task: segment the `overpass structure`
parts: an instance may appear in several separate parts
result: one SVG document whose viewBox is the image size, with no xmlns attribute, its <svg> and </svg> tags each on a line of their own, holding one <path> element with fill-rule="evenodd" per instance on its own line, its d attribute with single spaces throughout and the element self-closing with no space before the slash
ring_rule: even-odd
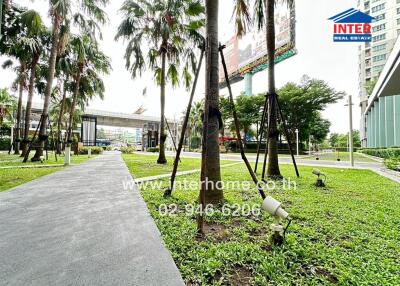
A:
<svg viewBox="0 0 400 286">
<path fill-rule="evenodd" d="M 158 117 L 135 114 L 105 111 L 92 109 L 87 109 L 82 113 L 82 118 L 89 118 L 94 119 L 96 123 L 95 126 L 106 126 L 124 128 L 129 128 L 142 129 L 142 143 L 143 147 L 154 147 L 158 145 L 159 139 L 160 118 Z M 31 128 L 35 129 L 38 123 L 42 109 L 42 103 L 34 102 L 32 106 L 32 113 L 37 115 L 33 115 L 33 125 Z M 178 130 L 178 123 L 168 119 L 168 122 L 174 139 L 177 138 Z M 168 134 L 166 145 L 170 148 L 174 147 L 170 134 Z"/>
<path fill-rule="evenodd" d="M 366 118 L 367 147 L 372 148 L 400 146 L 400 37 L 398 37 L 395 45 L 379 77 L 372 93 L 368 101 L 368 106 L 364 114 Z"/>
</svg>

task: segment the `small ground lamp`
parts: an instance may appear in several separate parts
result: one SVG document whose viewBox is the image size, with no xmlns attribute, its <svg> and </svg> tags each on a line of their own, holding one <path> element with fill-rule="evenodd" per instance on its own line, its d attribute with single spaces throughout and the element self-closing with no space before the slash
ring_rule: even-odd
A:
<svg viewBox="0 0 400 286">
<path fill-rule="evenodd" d="M 316 175 L 317 177 L 317 179 L 316 184 L 315 182 L 316 187 L 325 187 L 326 175 L 319 170 L 317 169 L 313 169 L 312 174 Z M 324 181 L 322 178 L 320 177 L 324 177 Z"/>
<path fill-rule="evenodd" d="M 288 213 L 282 208 L 281 203 L 272 197 L 270 195 L 263 200 L 262 209 L 266 211 L 273 216 L 275 220 L 273 224 L 271 224 L 270 228 L 272 231 L 272 240 L 273 244 L 277 245 L 281 245 L 284 240 L 286 231 L 290 224 L 291 220 Z M 281 220 L 287 219 L 289 224 L 284 228 L 281 224 Z"/>
</svg>

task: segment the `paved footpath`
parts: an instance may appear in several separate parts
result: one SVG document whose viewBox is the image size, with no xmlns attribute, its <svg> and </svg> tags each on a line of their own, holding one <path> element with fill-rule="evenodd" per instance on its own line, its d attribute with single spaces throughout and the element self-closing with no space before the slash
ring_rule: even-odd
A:
<svg viewBox="0 0 400 286">
<path fill-rule="evenodd" d="M 0 285 L 7 285 L 174 285 L 185 285 L 170 254 L 163 244 L 160 234 L 142 198 L 137 190 L 123 190 L 123 181 L 132 179 L 119 153 L 108 153 L 80 165 L 70 167 L 0 194 Z"/>
</svg>

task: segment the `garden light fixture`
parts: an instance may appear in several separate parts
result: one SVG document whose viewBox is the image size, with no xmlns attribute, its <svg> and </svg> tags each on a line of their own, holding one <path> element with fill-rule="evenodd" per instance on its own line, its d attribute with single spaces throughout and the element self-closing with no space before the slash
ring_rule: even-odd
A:
<svg viewBox="0 0 400 286">
<path fill-rule="evenodd" d="M 282 204 L 271 196 L 267 196 L 263 202 L 262 209 L 267 211 L 270 215 L 274 217 L 275 221 L 271 224 L 270 228 L 272 231 L 272 240 L 273 244 L 280 245 L 283 243 L 285 236 L 286 231 L 290 224 L 291 220 L 288 213 L 282 208 Z M 281 220 L 288 219 L 289 222 L 285 228 L 281 225 Z"/>
<path fill-rule="evenodd" d="M 317 179 L 316 184 L 315 182 L 316 187 L 325 187 L 326 175 L 319 170 L 317 169 L 313 169 L 312 174 L 316 175 L 317 177 Z M 325 177 L 324 178 L 324 180 L 322 180 L 321 176 Z"/>
</svg>

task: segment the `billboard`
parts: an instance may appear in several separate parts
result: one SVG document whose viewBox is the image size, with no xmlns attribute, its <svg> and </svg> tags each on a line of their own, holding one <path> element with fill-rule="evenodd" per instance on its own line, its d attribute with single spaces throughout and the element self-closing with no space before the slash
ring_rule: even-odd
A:
<svg viewBox="0 0 400 286">
<path fill-rule="evenodd" d="M 244 74 L 249 73 L 255 73 L 263 70 L 268 67 L 266 39 L 266 28 L 259 30 L 255 26 L 249 32 L 240 39 L 236 36 L 232 36 L 225 44 L 224 54 L 228 72 L 229 80 L 233 83 L 243 79 Z M 279 2 L 276 4 L 275 15 L 276 45 L 275 63 L 277 63 L 296 54 L 295 45 L 295 9 L 294 5 L 290 8 L 284 3 Z M 220 65 L 219 76 L 221 87 L 225 86 L 225 79 L 222 66 Z"/>
</svg>

